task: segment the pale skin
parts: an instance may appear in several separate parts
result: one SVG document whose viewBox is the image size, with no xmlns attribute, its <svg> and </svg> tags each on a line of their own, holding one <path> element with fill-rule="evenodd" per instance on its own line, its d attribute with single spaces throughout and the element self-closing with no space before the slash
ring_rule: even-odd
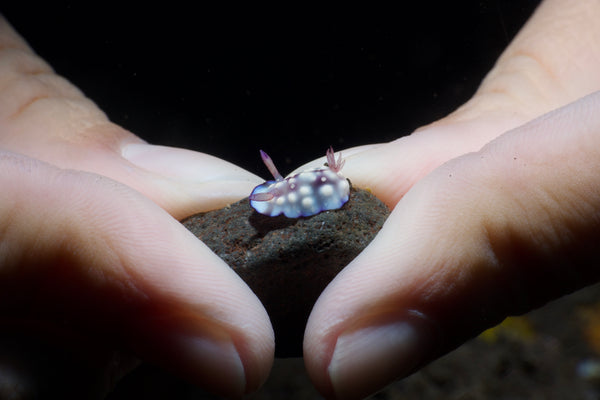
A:
<svg viewBox="0 0 600 400">
<path fill-rule="evenodd" d="M 176 221 L 195 212 L 223 206 L 248 194 L 261 179 L 229 163 L 204 154 L 147 145 L 131 133 L 109 122 L 105 115 L 73 85 L 57 75 L 39 58 L 0 16 L 0 188 L 0 276 L 1 332 L 25 330 L 34 320 L 36 333 L 56 335 L 57 346 L 75 347 L 78 353 L 89 351 L 89 363 L 96 363 L 101 387 L 100 399 L 130 364 L 115 364 L 115 351 L 151 360 L 214 392 L 233 397 L 255 390 L 268 376 L 274 353 L 274 339 L 268 316 L 258 299 L 230 268 Z M 1 364 L 0 393 L 37 390 L 26 370 Z M 82 337 L 88 348 L 66 337 Z M 69 371 L 57 375 L 69 380 Z M 71 382 L 52 382 L 58 387 Z"/>
<path fill-rule="evenodd" d="M 394 210 L 375 241 L 330 284 L 316 303 L 305 331 L 304 356 L 308 372 L 317 389 L 327 398 L 360 398 L 409 373 L 509 315 L 522 312 L 598 280 L 596 243 L 600 227 L 600 94 L 592 94 L 600 88 L 600 3 L 592 0 L 546 0 L 503 54 L 472 99 L 449 116 L 397 141 L 342 151 L 346 159 L 344 174 L 357 186 L 368 187 Z M 0 212 L 3 242 L 0 251 L 2 259 L 0 299 L 3 330 L 18 329 L 22 321 L 32 319 L 51 330 L 58 319 L 108 353 L 117 350 L 156 362 L 216 392 L 234 397 L 254 390 L 267 378 L 275 347 L 269 319 L 256 297 L 230 269 L 176 222 L 178 218 L 244 197 L 262 180 L 229 163 L 204 154 L 145 145 L 138 137 L 109 122 L 91 101 L 36 56 L 4 20 L 0 24 Z"/>
</svg>

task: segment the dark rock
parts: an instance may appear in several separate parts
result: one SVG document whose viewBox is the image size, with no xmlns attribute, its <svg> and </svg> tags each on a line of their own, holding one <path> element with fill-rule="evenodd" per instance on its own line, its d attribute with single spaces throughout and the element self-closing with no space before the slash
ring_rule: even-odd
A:
<svg viewBox="0 0 600 400">
<path fill-rule="evenodd" d="M 302 341 L 306 321 L 318 296 L 337 273 L 361 252 L 372 240 L 389 214 L 389 209 L 368 191 L 352 189 L 349 201 L 339 210 L 326 211 L 311 217 L 292 219 L 283 216 L 271 217 L 260 214 L 251 208 L 247 198 L 221 209 L 195 215 L 182 221 L 183 225 L 192 232 L 235 270 L 256 294 L 262 302 L 270 316 L 276 336 L 276 357 L 297 357 L 302 355 Z"/>
</svg>

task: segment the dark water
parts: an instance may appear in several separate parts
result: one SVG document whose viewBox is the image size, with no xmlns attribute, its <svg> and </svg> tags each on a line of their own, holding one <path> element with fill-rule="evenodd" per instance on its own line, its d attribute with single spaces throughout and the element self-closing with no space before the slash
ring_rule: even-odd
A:
<svg viewBox="0 0 600 400">
<path fill-rule="evenodd" d="M 265 175 L 258 153 L 259 148 L 265 149 L 285 171 L 324 154 L 330 144 L 337 149 L 362 144 L 392 140 L 447 114 L 470 97 L 495 60 L 537 5 L 537 0 L 504 1 L 486 0 L 456 2 L 434 1 L 416 2 L 402 10 L 368 7 L 335 9 L 302 7 L 294 10 L 250 7 L 220 9 L 206 6 L 126 8 L 50 5 L 34 8 L 5 4 L 0 9 L 37 51 L 61 73 L 78 86 L 117 122 L 150 142 L 190 148 L 210 153 L 237 163 L 253 172 Z"/>
</svg>

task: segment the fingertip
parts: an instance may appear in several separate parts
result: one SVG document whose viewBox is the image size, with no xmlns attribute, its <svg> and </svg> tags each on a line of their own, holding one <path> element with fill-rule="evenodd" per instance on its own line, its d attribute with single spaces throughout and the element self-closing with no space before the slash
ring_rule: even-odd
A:
<svg viewBox="0 0 600 400">
<path fill-rule="evenodd" d="M 361 398 L 410 373 L 440 350 L 440 337 L 437 325 L 437 312 L 453 300 L 447 298 L 443 306 L 436 308 L 435 301 L 446 297 L 454 285 L 460 286 L 465 279 L 456 279 L 452 254 L 439 249 L 453 248 L 452 243 L 460 242 L 460 234 L 436 231 L 435 221 L 441 216 L 435 208 L 436 201 L 442 197 L 427 195 L 426 189 L 418 188 L 408 193 L 397 206 L 371 244 L 334 279 L 318 299 L 308 321 L 305 337 L 305 359 L 309 375 L 322 394 L 339 399 Z M 439 258 L 438 249 L 447 260 Z M 460 229 L 455 224 L 452 229 Z"/>
<path fill-rule="evenodd" d="M 169 237 L 166 249 L 180 248 L 177 255 L 170 254 L 170 267 L 164 270 L 165 261 L 155 254 L 152 260 L 153 265 L 139 272 L 144 287 L 152 288 L 146 292 L 160 302 L 159 307 L 170 306 L 164 317 L 152 307 L 146 316 L 140 316 L 139 326 L 134 329 L 140 332 L 153 332 L 141 351 L 149 357 L 158 357 L 157 361 L 166 364 L 192 381 L 216 393 L 234 397 L 257 390 L 268 377 L 274 357 L 274 335 L 267 312 L 256 296 L 233 270 L 213 253 L 192 234 L 176 223 L 177 234 L 163 230 L 159 235 Z"/>
<path fill-rule="evenodd" d="M 141 232 L 136 237 L 144 237 L 149 249 L 139 252 L 138 257 L 145 260 L 145 267 L 137 272 L 135 277 L 169 301 L 176 300 L 192 307 L 197 314 L 191 314 L 181 323 L 187 326 L 182 333 L 178 328 L 171 332 L 162 331 L 175 348 L 182 348 L 180 355 L 186 355 L 180 363 L 167 349 L 164 359 L 192 380 L 215 386 L 215 390 L 233 395 L 255 391 L 264 383 L 270 371 L 274 356 L 274 334 L 266 311 L 256 296 L 232 269 L 178 222 L 172 219 L 159 230 L 150 226 L 156 223 L 156 219 L 147 218 L 131 224 Z M 187 150 L 132 142 L 123 148 L 124 161 L 132 164 L 124 168 L 126 175 L 121 179 L 127 181 L 136 176 L 143 176 L 143 180 L 136 183 L 153 200 L 164 206 L 175 217 L 188 215 L 197 211 L 215 208 L 248 194 L 258 178 L 236 166 L 212 156 Z M 148 355 L 152 350 L 152 345 L 148 345 Z M 127 173 L 131 166 L 135 168 L 133 172 Z M 164 340 L 157 336 L 156 343 Z M 159 189 L 157 196 L 152 191 Z"/>
<path fill-rule="evenodd" d="M 304 337 L 303 350 L 303 358 L 305 367 L 308 375 L 312 383 L 322 396 L 328 399 L 335 399 L 335 392 L 328 372 L 328 368 L 335 346 L 337 338 L 335 335 L 318 335 L 313 327 L 309 327 L 313 318 L 309 317 Z"/>
<path fill-rule="evenodd" d="M 254 340 L 253 342 L 243 341 L 237 343 L 237 347 L 244 367 L 245 377 L 245 387 L 244 394 L 249 394 L 258 390 L 266 381 L 271 371 L 274 360 L 275 347 L 274 334 L 263 336 L 258 340 Z"/>
<path fill-rule="evenodd" d="M 192 182 L 198 180 L 200 176 L 206 175 L 215 180 L 260 180 L 260 178 L 229 162 L 210 155 L 185 149 L 144 143 L 132 143 L 128 142 L 121 147 L 121 153 L 123 157 L 138 167 L 180 180 Z"/>
<path fill-rule="evenodd" d="M 362 399 L 386 386 L 394 381 L 407 376 L 424 362 L 431 350 L 429 327 L 425 320 L 407 313 L 401 316 L 393 315 L 384 319 L 379 318 L 369 322 L 359 328 L 352 328 L 343 332 L 338 336 L 331 359 L 327 367 L 327 371 L 336 399 Z"/>
<path fill-rule="evenodd" d="M 205 211 L 222 207 L 249 195 L 253 188 L 262 182 L 261 178 L 229 162 L 210 155 L 185 149 L 141 143 L 135 143 L 125 142 L 121 148 L 121 154 L 124 160 L 137 169 L 138 180 L 134 179 L 127 167 L 123 168 L 123 181 L 133 187 L 140 187 L 142 191 L 154 199 L 159 199 L 159 204 L 165 204 L 164 198 L 168 200 L 167 208 L 171 214 L 184 217 L 200 211 Z M 155 193 L 154 185 L 161 189 L 161 193 Z M 139 177 L 144 178 L 140 183 Z"/>
<path fill-rule="evenodd" d="M 85 332 L 133 351 L 142 358 L 156 361 L 218 392 L 236 396 L 259 387 L 268 375 L 274 354 L 274 334 L 267 314 L 259 300 L 238 275 L 178 222 L 150 200 L 131 189 L 112 180 L 92 174 L 58 169 L 16 154 L 0 153 L 0 160 L 7 174 L 3 176 L 4 200 L 0 213 L 0 219 L 7 222 L 7 253 L 20 263 L 18 268 L 5 268 L 2 288 L 12 288 L 3 294 L 14 308 L 11 312 L 18 313 L 21 308 L 36 310 L 36 314 L 52 321 L 59 317 Z M 34 282 L 34 289 L 25 296 L 21 286 Z"/>
<path fill-rule="evenodd" d="M 266 380 L 270 371 L 274 355 L 274 337 L 269 321 L 260 304 L 256 304 L 253 298 L 234 293 L 235 288 L 229 288 L 231 296 L 207 298 L 203 299 L 204 303 L 219 303 L 214 305 L 195 306 L 181 314 L 172 310 L 157 313 L 154 306 L 146 313 L 140 312 L 131 323 L 130 335 L 127 340 L 133 350 L 142 359 L 161 365 L 210 392 L 231 398 L 240 398 L 242 395 L 256 391 Z M 244 307 L 235 306 L 236 312 L 232 311 L 226 303 L 237 303 L 230 298 L 235 296 L 248 304 Z M 197 289 L 200 293 L 204 289 L 198 285 Z"/>
<path fill-rule="evenodd" d="M 452 123 L 443 119 L 420 129 L 406 136 L 402 136 L 388 143 L 362 146 L 342 151 L 346 162 L 342 173 L 349 178 L 354 186 L 370 190 L 389 207 L 393 208 L 414 184 L 447 161 L 464 154 L 478 150 L 488 142 L 502 133 L 518 125 L 523 120 L 514 117 L 498 116 L 493 115 L 483 121 L 472 118 L 464 118 L 459 120 L 448 118 Z"/>
</svg>

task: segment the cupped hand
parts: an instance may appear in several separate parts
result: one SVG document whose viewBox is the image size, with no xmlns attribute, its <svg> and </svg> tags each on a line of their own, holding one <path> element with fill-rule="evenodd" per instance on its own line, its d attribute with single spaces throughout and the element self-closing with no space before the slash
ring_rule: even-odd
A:
<svg viewBox="0 0 600 400">
<path fill-rule="evenodd" d="M 102 112 L 74 86 L 54 73 L 0 16 L 0 331 L 0 394 L 45 397 L 66 392 L 74 385 L 72 372 L 85 367 L 102 374 L 102 380 L 90 378 L 90 385 L 100 386 L 95 395 L 100 399 L 120 372 L 114 354 L 132 355 L 164 366 L 217 393 L 235 397 L 257 388 L 266 378 L 273 359 L 274 339 L 268 316 L 256 296 L 230 268 L 176 221 L 194 212 L 216 208 L 245 196 L 260 179 L 229 163 L 210 156 L 189 151 L 150 145 L 110 122 Z M 74 361 L 65 364 L 71 371 L 40 371 L 40 364 L 23 362 L 16 349 L 35 348 L 33 341 L 58 350 L 52 354 L 78 353 Z M 49 373 L 57 379 L 49 388 L 36 380 Z M 50 362 L 44 365 L 57 369 L 58 363 Z M 35 354 L 40 360 L 48 355 Z"/>
<path fill-rule="evenodd" d="M 473 99 L 449 116 L 392 143 L 345 150 L 344 174 L 358 187 L 369 188 L 394 210 L 375 240 L 335 278 L 318 299 L 307 324 L 304 345 L 305 365 L 315 385 L 327 398 L 362 398 L 445 353 L 509 315 L 523 313 L 551 299 L 597 281 L 599 277 L 597 244 L 600 226 L 600 92 L 592 93 L 600 88 L 600 30 L 596 22 L 600 15 L 598 2 L 546 0 L 491 70 Z"/>
</svg>

